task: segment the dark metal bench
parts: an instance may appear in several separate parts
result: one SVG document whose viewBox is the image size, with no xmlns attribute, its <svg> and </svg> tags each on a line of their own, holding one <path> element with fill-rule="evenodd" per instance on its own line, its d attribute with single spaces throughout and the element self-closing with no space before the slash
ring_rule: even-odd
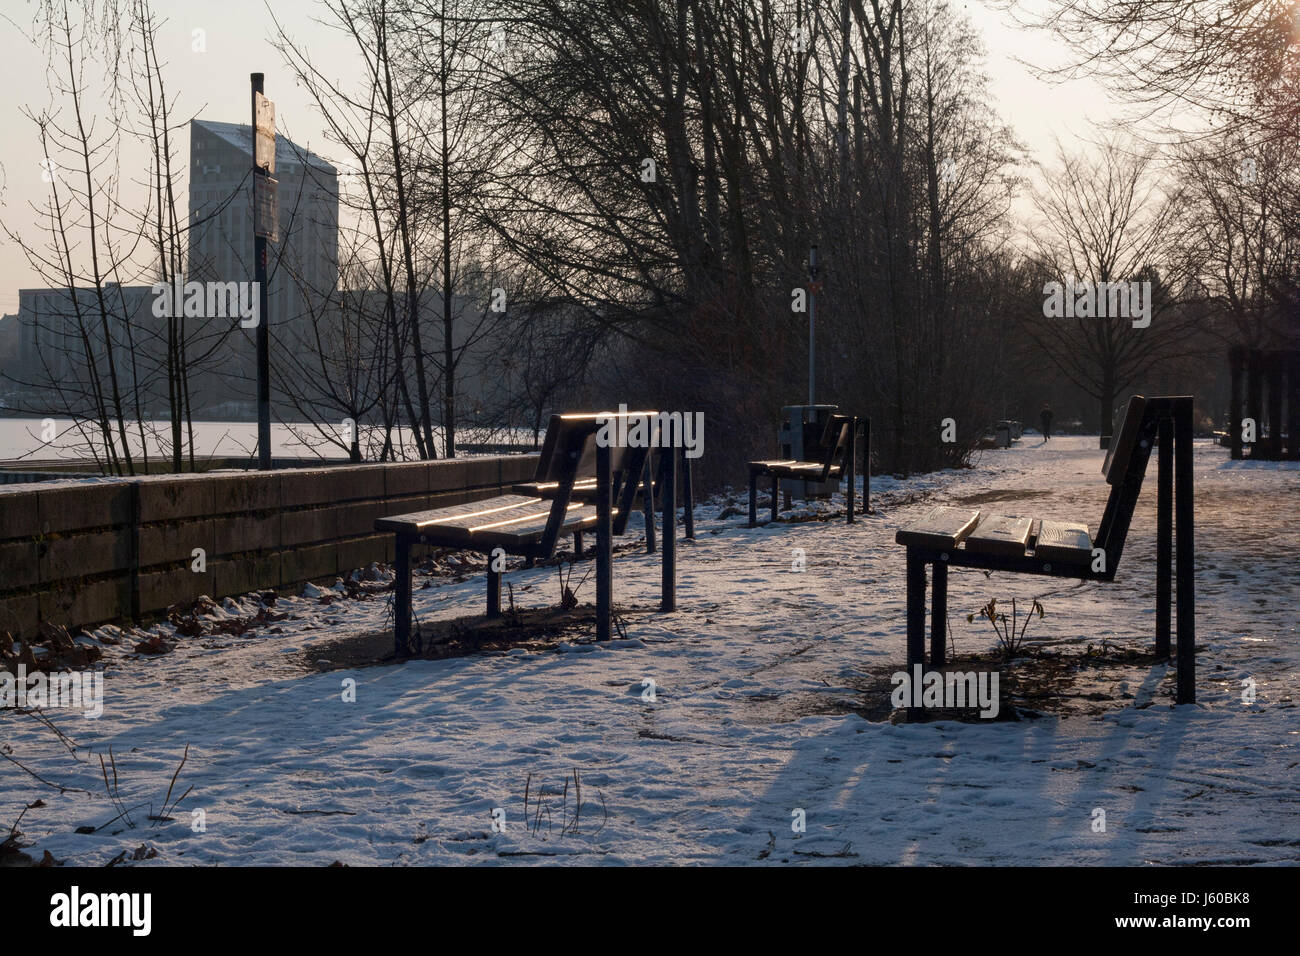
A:
<svg viewBox="0 0 1300 956">
<path fill-rule="evenodd" d="M 760 476 L 770 477 L 772 483 L 771 520 L 776 521 L 779 514 L 779 486 L 782 479 L 822 482 L 842 477 L 846 480 L 847 523 L 855 523 L 855 499 L 856 435 L 860 426 L 864 433 L 863 502 L 862 513 L 870 512 L 870 419 L 832 413 L 829 417 L 819 445 L 823 453 L 819 461 L 782 460 L 749 461 L 749 527 L 757 526 L 757 481 Z"/>
<path fill-rule="evenodd" d="M 396 534 L 394 625 L 395 650 L 400 655 L 410 652 L 412 606 L 410 548 L 417 543 L 479 551 L 490 558 L 495 550 L 536 561 L 550 559 L 560 537 L 594 530 L 596 534 L 597 639 L 609 639 L 612 627 L 612 536 L 623 532 L 631 510 L 630 505 L 643 472 L 648 448 L 609 447 L 596 441 L 602 422 L 615 415 L 552 415 L 534 480 L 555 485 L 549 498 L 510 494 L 459 505 L 376 519 L 375 529 Z M 663 560 L 664 610 L 675 609 L 675 550 L 665 546 Z M 487 616 L 501 614 L 501 573 L 490 559 L 487 574 Z M 573 500 L 572 492 L 578 473 L 594 472 L 595 487 L 587 503 Z M 675 516 L 675 494 L 667 490 L 663 496 L 666 526 Z"/>
<path fill-rule="evenodd" d="M 1133 396 L 1103 464 L 1103 475 L 1112 487 L 1095 539 L 1084 523 L 1007 517 L 971 509 L 940 507 L 896 532 L 897 543 L 907 546 L 907 671 L 925 663 L 926 566 L 933 567 L 930 666 L 942 667 L 946 656 L 947 572 L 952 566 L 1111 582 L 1115 576 L 1153 445 L 1158 446 L 1157 506 L 1156 653 L 1167 658 L 1170 652 L 1172 543 L 1175 518 L 1177 525 L 1177 704 L 1195 701 L 1193 541 L 1192 396 L 1142 398 Z"/>
<path fill-rule="evenodd" d="M 694 539 L 693 491 L 692 468 L 685 449 L 660 449 L 656 465 L 653 454 L 642 454 L 643 476 L 640 482 L 627 482 L 622 489 L 626 497 L 619 502 L 620 512 L 631 513 L 639 503 L 643 512 L 645 524 L 646 552 L 652 554 L 657 550 L 654 508 L 665 482 L 664 471 L 675 464 L 681 476 L 680 490 L 683 498 L 683 517 L 686 539 Z M 597 481 L 594 473 L 576 475 L 570 494 L 570 500 L 585 503 L 595 503 L 597 492 Z M 533 481 L 513 484 L 511 491 L 518 494 L 547 499 L 554 497 L 558 490 L 558 482 L 535 479 Z M 657 434 L 653 424 L 659 413 L 651 411 L 628 412 L 629 417 L 644 416 L 651 420 L 652 446 Z M 575 532 L 575 554 L 582 555 L 582 531 Z M 624 521 L 615 531 L 616 536 L 623 534 Z M 667 459 L 676 456 L 676 463 Z"/>
</svg>

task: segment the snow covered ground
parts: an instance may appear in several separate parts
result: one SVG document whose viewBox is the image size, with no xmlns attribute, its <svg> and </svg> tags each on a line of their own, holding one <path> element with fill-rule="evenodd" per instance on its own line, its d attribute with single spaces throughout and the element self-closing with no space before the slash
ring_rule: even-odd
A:
<svg viewBox="0 0 1300 956">
<path fill-rule="evenodd" d="M 659 559 L 632 550 L 615 558 L 615 598 L 623 606 L 628 638 L 602 646 L 573 639 L 548 648 L 345 670 L 315 670 L 303 664 L 340 636 L 384 630 L 388 602 L 281 597 L 275 608 L 300 617 L 241 637 L 181 638 L 176 651 L 156 658 L 134 658 L 127 645 L 108 649 L 103 718 L 47 712 L 80 748 L 74 756 L 32 717 L 6 712 L 0 718 L 12 756 L 47 780 L 88 791 L 59 793 L 0 761 L 0 823 L 6 829 L 28 802 L 45 801 L 21 820 L 26 844 L 73 864 L 99 865 L 144 843 L 158 851 L 149 864 L 316 864 L 579 863 L 1090 864 L 1295 863 L 1300 861 L 1300 649 L 1297 645 L 1299 469 L 1292 463 L 1230 463 L 1225 448 L 1196 444 L 1198 704 L 1172 708 L 1172 667 L 1148 662 L 1080 670 L 1086 706 L 1052 709 L 1018 720 L 891 723 L 879 675 L 902 667 L 904 643 L 903 551 L 892 542 L 895 529 L 933 504 L 962 501 L 1004 513 L 1087 520 L 1095 531 L 1107 493 L 1095 437 L 1042 441 L 1030 434 L 1013 449 L 984 453 L 975 469 L 872 484 L 878 514 L 850 527 L 838 520 L 785 521 L 752 530 L 718 505 L 700 509 L 696 541 L 680 543 L 679 612 L 657 614 Z M 1082 655 L 1089 644 L 1148 650 L 1154 635 L 1154 462 L 1116 580 L 1108 585 L 953 570 L 950 592 L 952 638 L 959 655 L 993 650 L 988 623 L 965 616 L 990 599 L 1042 600 L 1047 612 L 1029 635 Z M 483 583 L 479 576 L 416 590 L 416 611 L 425 621 L 482 613 Z M 509 573 L 519 603 L 537 607 L 557 600 L 554 567 Z M 111 746 L 134 829 L 120 820 L 87 835 L 114 817 L 98 760 Z M 190 750 L 173 795 L 193 786 L 171 823 L 150 824 L 188 743 Z M 803 517 L 843 509 L 836 501 L 796 510 Z M 229 602 L 230 613 L 252 614 L 258 603 Z M 791 570 L 795 548 L 804 549 L 807 571 Z M 1258 697 L 1243 704 L 1241 682 L 1250 679 Z"/>
</svg>

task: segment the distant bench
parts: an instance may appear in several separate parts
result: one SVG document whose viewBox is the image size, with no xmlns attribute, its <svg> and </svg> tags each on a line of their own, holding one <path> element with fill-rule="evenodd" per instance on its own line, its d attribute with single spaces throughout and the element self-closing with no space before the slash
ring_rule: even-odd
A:
<svg viewBox="0 0 1300 956">
<path fill-rule="evenodd" d="M 748 498 L 750 527 L 757 526 L 757 484 L 759 477 L 770 477 L 772 486 L 771 520 L 776 521 L 779 514 L 779 486 L 782 479 L 822 482 L 843 477 L 846 481 L 847 523 L 855 522 L 855 488 L 856 434 L 859 426 L 863 427 L 865 452 L 863 512 L 870 511 L 870 420 L 845 415 L 831 414 L 820 440 L 821 455 L 817 460 L 805 461 L 786 459 L 749 461 Z"/>
<path fill-rule="evenodd" d="M 546 484 L 549 497 L 509 494 L 460 505 L 377 519 L 374 529 L 396 534 L 395 563 L 394 640 L 398 656 L 411 652 L 412 595 L 410 549 L 416 543 L 478 551 L 490 557 L 487 575 L 487 614 L 490 618 L 501 614 L 501 573 L 491 559 L 494 550 L 536 561 L 552 557 L 559 537 L 596 531 L 597 639 L 609 639 L 612 627 L 612 537 L 624 531 L 647 459 L 649 448 L 612 447 L 596 440 L 603 422 L 617 414 L 552 415 L 538 463 L 535 482 Z M 664 610 L 675 609 L 675 548 L 668 546 L 674 535 L 676 499 L 674 483 L 665 479 L 663 493 L 665 540 L 663 559 Z M 593 487 L 583 494 L 588 502 L 573 499 L 578 475 L 593 474 Z M 667 454 L 665 472 L 671 471 L 675 456 Z"/>
<path fill-rule="evenodd" d="M 1192 703 L 1195 699 L 1193 541 L 1192 397 L 1132 397 L 1101 469 L 1112 489 L 1094 539 L 1085 523 L 1003 516 L 972 509 L 940 507 L 896 532 L 896 542 L 907 547 L 907 671 L 924 662 L 926 566 L 933 566 L 930 666 L 942 667 L 946 656 L 947 568 L 955 566 L 1108 582 L 1114 580 L 1153 445 L 1158 443 L 1156 601 L 1156 653 L 1166 659 L 1170 652 L 1171 590 L 1171 554 L 1176 502 L 1177 538 L 1177 703 Z"/>
</svg>

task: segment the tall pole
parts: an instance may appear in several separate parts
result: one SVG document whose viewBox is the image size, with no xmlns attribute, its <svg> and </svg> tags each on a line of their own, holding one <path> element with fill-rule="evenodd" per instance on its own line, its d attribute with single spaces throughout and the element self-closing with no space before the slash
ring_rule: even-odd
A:
<svg viewBox="0 0 1300 956">
<path fill-rule="evenodd" d="M 268 239 L 255 233 L 254 240 L 255 280 L 259 298 L 259 320 L 256 330 L 259 470 L 270 470 L 272 466 L 270 427 L 269 354 L 269 327 L 267 277 Z M 251 73 L 252 107 L 251 139 L 255 145 L 258 118 L 257 113 L 257 94 L 264 94 L 264 74 Z M 252 179 L 253 207 L 256 211 L 259 179 L 264 173 L 256 166 L 256 149 L 254 144 L 251 159 L 253 166 Z"/>
<path fill-rule="evenodd" d="M 808 406 L 815 405 L 815 304 L 817 291 L 819 287 L 817 280 L 818 273 L 817 258 L 817 245 L 812 245 L 809 252 L 809 273 L 810 277 L 809 296 L 809 342 L 808 365 Z"/>
</svg>

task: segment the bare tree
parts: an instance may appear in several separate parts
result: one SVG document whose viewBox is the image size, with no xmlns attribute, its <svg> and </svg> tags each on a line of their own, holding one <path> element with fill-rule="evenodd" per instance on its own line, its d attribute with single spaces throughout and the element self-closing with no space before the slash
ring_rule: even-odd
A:
<svg viewBox="0 0 1300 956">
<path fill-rule="evenodd" d="M 1023 329 L 1064 375 L 1099 402 L 1099 422 L 1104 441 L 1109 434 L 1118 395 L 1157 362 L 1186 354 L 1193 318 L 1175 307 L 1183 290 L 1183 277 L 1174 271 L 1179 194 L 1163 190 L 1154 154 L 1112 139 L 1101 144 L 1095 159 L 1068 153 L 1061 147 L 1056 167 L 1044 171 L 1043 188 L 1035 195 L 1040 222 L 1033 235 L 1041 276 L 1064 285 L 1061 295 L 1070 298 L 1075 280 L 1097 306 L 1072 317 L 1073 301 L 1063 315 L 1048 317 L 1046 312 L 1024 316 Z M 1108 298 L 1103 284 L 1149 282 L 1145 303 L 1151 314 L 1141 320 L 1120 312 L 1119 296 Z M 1140 326 L 1149 317 L 1149 328 Z"/>
</svg>

